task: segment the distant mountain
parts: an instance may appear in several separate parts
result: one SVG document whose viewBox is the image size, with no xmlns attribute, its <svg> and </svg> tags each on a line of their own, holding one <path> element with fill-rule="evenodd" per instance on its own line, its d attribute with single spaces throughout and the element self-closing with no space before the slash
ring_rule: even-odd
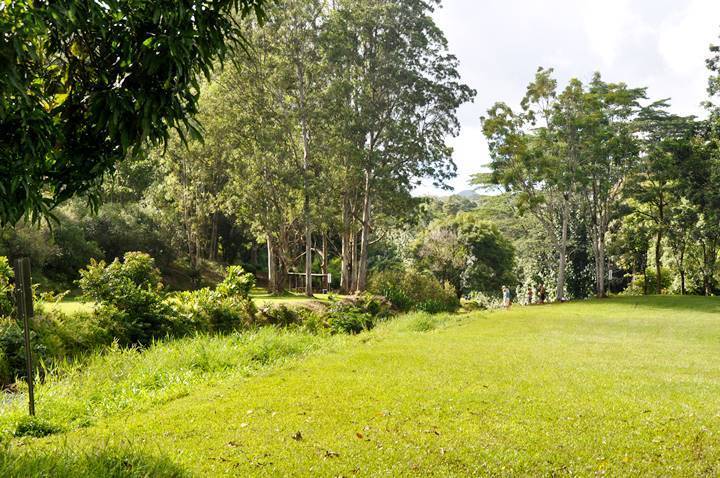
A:
<svg viewBox="0 0 720 478">
<path fill-rule="evenodd" d="M 463 190 L 453 194 L 454 195 L 459 196 L 473 200 L 478 198 L 481 196 L 474 190 Z"/>
</svg>

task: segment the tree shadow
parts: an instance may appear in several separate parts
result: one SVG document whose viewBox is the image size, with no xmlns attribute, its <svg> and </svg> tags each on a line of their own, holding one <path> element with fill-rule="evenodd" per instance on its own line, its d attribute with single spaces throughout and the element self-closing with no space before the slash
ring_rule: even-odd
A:
<svg viewBox="0 0 720 478">
<path fill-rule="evenodd" d="M 145 477 L 178 478 L 191 477 L 191 473 L 175 463 L 168 456 L 155 456 L 134 449 L 113 447 L 109 448 L 100 448 L 88 451 L 75 451 L 61 446 L 51 449 L 25 449 L 17 445 L 0 448 L 0 476 L 5 478 L 46 477 L 113 477 L 122 478 Z"/>
</svg>

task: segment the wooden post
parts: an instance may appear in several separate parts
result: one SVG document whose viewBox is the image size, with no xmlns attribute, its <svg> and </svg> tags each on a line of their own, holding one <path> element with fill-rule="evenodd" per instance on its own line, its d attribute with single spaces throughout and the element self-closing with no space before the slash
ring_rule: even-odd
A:
<svg viewBox="0 0 720 478">
<path fill-rule="evenodd" d="M 27 373 L 27 379 L 29 399 L 29 415 L 35 416 L 34 389 L 34 378 L 32 360 L 32 354 L 30 340 L 30 319 L 34 316 L 32 290 L 29 258 L 22 258 L 15 261 L 15 281 L 16 307 L 18 319 L 22 320 L 24 329 L 24 336 Z"/>
</svg>

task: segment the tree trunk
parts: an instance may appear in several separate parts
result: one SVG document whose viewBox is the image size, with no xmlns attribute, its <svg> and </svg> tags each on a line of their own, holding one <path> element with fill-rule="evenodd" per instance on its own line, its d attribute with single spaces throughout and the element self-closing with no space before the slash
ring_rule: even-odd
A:
<svg viewBox="0 0 720 478">
<path fill-rule="evenodd" d="M 210 238 L 208 246 L 208 259 L 216 262 L 218 255 L 218 213 L 217 211 L 212 214 L 211 223 L 211 231 Z"/>
<path fill-rule="evenodd" d="M 365 292 L 367 284 L 368 260 L 369 239 L 370 229 L 370 195 L 371 171 L 367 169 L 365 171 L 365 179 L 363 203 L 362 224 L 360 251 L 358 270 L 358 276 L 356 292 Z"/>
<path fill-rule="evenodd" d="M 300 117 L 303 146 L 303 193 L 304 197 L 303 208 L 305 223 L 305 295 L 309 297 L 313 297 L 312 276 L 312 230 L 310 210 L 309 187 L 309 183 L 308 179 L 310 155 L 309 134 L 308 124 L 306 114 L 306 104 L 304 66 L 302 58 L 296 58 L 296 69 L 298 84 L 298 96 L 300 112 Z"/>
<path fill-rule="evenodd" d="M 567 254 L 567 241 L 569 217 L 569 209 L 566 204 L 564 208 L 562 218 L 561 237 L 558 250 L 559 259 L 557 283 L 556 300 L 561 301 L 565 298 L 564 293 L 565 290 Z"/>
<path fill-rule="evenodd" d="M 324 290 L 329 290 L 330 286 L 327 275 L 328 273 L 328 246 L 327 233 L 323 231 L 322 236 L 322 255 L 321 272 L 323 275 L 322 285 Z"/>
<path fill-rule="evenodd" d="M 686 291 L 685 280 L 685 272 L 684 270 L 680 270 L 681 284 L 681 295 L 685 295 Z"/>
<path fill-rule="evenodd" d="M 306 223 L 305 236 L 305 293 L 307 297 L 313 297 L 312 274 L 312 235 L 309 222 Z"/>
<path fill-rule="evenodd" d="M 269 235 L 266 240 L 267 247 L 268 265 L 268 291 L 271 293 L 275 293 L 278 291 L 277 282 L 276 259 L 275 258 L 274 249 Z"/>
<path fill-rule="evenodd" d="M 659 226 L 659 228 L 656 235 L 655 254 L 656 284 L 656 291 L 657 295 L 662 294 L 662 254 L 662 230 Z"/>
<path fill-rule="evenodd" d="M 346 294 L 351 291 L 352 281 L 352 273 L 351 230 L 352 226 L 351 223 L 350 202 L 346 197 L 343 203 L 343 222 L 341 238 L 341 277 L 340 288 L 342 293 Z"/>
<path fill-rule="evenodd" d="M 258 245 L 253 245 L 250 250 L 250 263 L 255 266 L 259 265 L 258 264 Z"/>
<path fill-rule="evenodd" d="M 358 266 L 357 243 L 357 233 L 354 231 L 352 231 L 351 236 L 351 240 L 350 244 L 351 250 L 351 272 L 352 270 L 350 288 L 349 292 L 353 292 L 356 290 L 358 278 Z"/>
<path fill-rule="evenodd" d="M 605 282 L 605 247 L 604 234 L 601 234 L 599 239 L 598 250 L 597 272 L 598 274 L 598 297 L 602 298 L 606 297 Z"/>
</svg>

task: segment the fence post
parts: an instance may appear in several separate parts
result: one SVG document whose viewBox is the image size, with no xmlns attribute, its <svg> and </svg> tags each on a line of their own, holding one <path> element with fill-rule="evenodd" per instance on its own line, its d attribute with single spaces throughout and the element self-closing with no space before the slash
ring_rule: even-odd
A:
<svg viewBox="0 0 720 478">
<path fill-rule="evenodd" d="M 30 338 L 30 318 L 34 316 L 30 266 L 30 262 L 29 258 L 20 258 L 15 261 L 15 283 L 16 307 L 18 318 L 23 321 L 26 362 L 26 367 L 29 402 L 29 415 L 35 416 L 34 390 L 34 379 Z"/>
</svg>

